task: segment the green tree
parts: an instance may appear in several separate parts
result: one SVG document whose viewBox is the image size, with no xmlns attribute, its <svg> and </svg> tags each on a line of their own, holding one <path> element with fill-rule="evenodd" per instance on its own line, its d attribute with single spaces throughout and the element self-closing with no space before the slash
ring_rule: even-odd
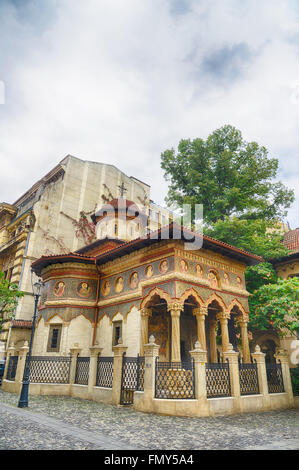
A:
<svg viewBox="0 0 299 470">
<path fill-rule="evenodd" d="M 285 216 L 286 210 L 294 200 L 294 192 L 288 189 L 280 182 L 275 182 L 278 168 L 278 159 L 268 157 L 268 151 L 254 142 L 245 142 L 240 131 L 229 124 L 215 131 L 205 140 L 198 138 L 193 140 L 187 139 L 180 141 L 177 152 L 172 148 L 165 151 L 161 154 L 161 166 L 165 173 L 165 177 L 170 183 L 167 199 L 168 204 L 177 204 L 180 208 L 184 204 L 202 204 L 204 211 L 204 219 L 206 223 L 214 223 L 234 215 L 239 218 L 277 220 Z"/>
<path fill-rule="evenodd" d="M 7 319 L 12 319 L 14 314 L 14 310 L 18 302 L 18 299 L 24 296 L 24 293 L 19 291 L 17 285 L 8 281 L 5 277 L 4 273 L 0 271 L 0 332 L 2 328 L 3 321 Z"/>
<path fill-rule="evenodd" d="M 285 335 L 289 333 L 299 332 L 299 278 L 292 278 L 286 280 L 278 279 L 276 283 L 268 283 L 263 285 L 253 292 L 249 298 L 250 314 L 249 329 L 266 330 L 271 326 L 281 335 Z"/>
<path fill-rule="evenodd" d="M 204 233 L 218 240 L 223 241 L 236 247 L 263 257 L 266 260 L 275 259 L 289 254 L 289 250 L 282 244 L 282 237 L 281 228 L 277 222 L 257 219 L 249 220 L 241 219 L 234 216 L 224 218 L 224 220 L 219 220 L 211 226 L 204 228 Z"/>
</svg>

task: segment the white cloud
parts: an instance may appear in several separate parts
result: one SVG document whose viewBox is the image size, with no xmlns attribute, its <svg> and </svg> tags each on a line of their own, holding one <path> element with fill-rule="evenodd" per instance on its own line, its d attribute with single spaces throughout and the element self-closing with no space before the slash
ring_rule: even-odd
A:
<svg viewBox="0 0 299 470">
<path fill-rule="evenodd" d="M 22 3 L 5 1 L 0 6 L 1 31 L 0 36 L 2 57 L 0 79 L 6 84 L 6 103 L 0 106 L 1 199 L 12 202 L 68 153 L 89 160 L 111 163 L 152 185 L 152 198 L 161 204 L 168 190 L 160 166 L 160 154 L 167 148 L 177 145 L 181 138 L 205 137 L 216 128 L 229 123 L 239 128 L 246 140 L 254 140 L 267 147 L 272 155 L 280 159 L 280 179 L 290 187 L 299 187 L 299 178 L 297 164 L 299 103 L 294 100 L 294 85 L 299 81 L 298 44 L 298 16 L 296 1 L 273 0 L 267 3 L 254 0 L 195 0 L 181 3 L 173 0 L 86 0 L 82 2 L 71 0 L 47 0 L 47 15 L 42 2 L 30 1 L 26 9 Z M 289 211 L 291 226 L 298 226 L 298 193 L 296 205 Z"/>
</svg>

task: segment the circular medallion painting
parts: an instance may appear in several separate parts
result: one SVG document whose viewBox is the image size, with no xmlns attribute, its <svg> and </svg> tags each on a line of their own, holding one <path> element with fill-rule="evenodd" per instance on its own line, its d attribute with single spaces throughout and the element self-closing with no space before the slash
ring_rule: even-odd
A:
<svg viewBox="0 0 299 470">
<path fill-rule="evenodd" d="M 102 293 L 105 297 L 106 296 L 109 294 L 111 287 L 110 281 L 105 281 L 102 287 Z"/>
<path fill-rule="evenodd" d="M 138 287 L 139 281 L 138 274 L 139 273 L 135 272 L 131 275 L 130 280 L 130 288 L 132 289 L 136 289 Z"/>
<path fill-rule="evenodd" d="M 146 277 L 148 278 L 152 277 L 153 273 L 153 269 L 152 265 L 150 265 L 146 267 L 145 272 Z"/>
<path fill-rule="evenodd" d="M 123 277 L 119 277 L 116 279 L 115 286 L 115 291 L 118 293 L 122 292 L 124 287 L 124 281 Z"/>
<path fill-rule="evenodd" d="M 55 285 L 53 291 L 54 295 L 58 297 L 60 297 L 64 294 L 65 288 L 65 283 L 62 281 L 58 281 Z"/>
<path fill-rule="evenodd" d="M 78 293 L 80 297 L 84 297 L 85 298 L 90 296 L 92 291 L 92 289 L 90 285 L 86 282 L 82 281 L 84 282 L 80 282 L 77 288 L 77 293 Z"/>
<path fill-rule="evenodd" d="M 162 274 L 167 272 L 169 268 L 168 261 L 166 260 L 164 260 L 160 263 L 159 270 Z"/>
</svg>

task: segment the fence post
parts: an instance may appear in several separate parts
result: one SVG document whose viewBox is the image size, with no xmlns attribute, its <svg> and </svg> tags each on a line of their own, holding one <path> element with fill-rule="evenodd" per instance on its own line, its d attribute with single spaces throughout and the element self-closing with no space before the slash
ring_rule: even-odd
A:
<svg viewBox="0 0 299 470">
<path fill-rule="evenodd" d="M 239 352 L 234 351 L 231 343 L 228 344 L 228 350 L 222 353 L 223 360 L 228 361 L 229 365 L 230 378 L 231 390 L 231 394 L 234 399 L 234 411 L 240 411 L 241 409 L 240 380 L 238 360 Z"/>
<path fill-rule="evenodd" d="M 15 350 L 14 343 L 12 342 L 10 347 L 7 350 L 7 354 L 6 359 L 5 368 L 3 376 L 3 381 L 6 380 L 7 373 L 8 369 L 9 362 L 10 360 L 10 356 L 14 356 L 15 354 Z M 4 390 L 3 384 L 2 387 Z"/>
<path fill-rule="evenodd" d="M 70 375 L 69 382 L 70 384 L 74 384 L 75 382 L 76 370 L 77 362 L 77 358 L 82 348 L 75 346 L 74 348 L 70 348 L 71 359 L 70 370 Z"/>
<path fill-rule="evenodd" d="M 289 364 L 289 357 L 287 351 L 283 349 L 279 349 L 275 355 L 274 356 L 276 360 L 276 362 L 280 362 L 281 364 L 282 375 L 283 379 L 284 387 L 285 392 L 288 394 L 288 399 L 290 407 L 294 407 L 294 399 L 291 380 Z"/>
<path fill-rule="evenodd" d="M 89 368 L 88 389 L 88 396 L 91 400 L 93 393 L 93 388 L 96 384 L 97 372 L 97 365 L 98 355 L 102 353 L 103 348 L 97 346 L 94 346 L 90 347 L 90 361 Z"/>
<path fill-rule="evenodd" d="M 122 344 L 120 339 L 118 345 L 113 347 L 114 356 L 113 367 L 113 372 L 112 395 L 112 404 L 120 404 L 121 393 L 122 379 L 122 372 L 123 356 L 127 349 L 127 347 Z"/>
<path fill-rule="evenodd" d="M 260 392 L 263 396 L 264 397 L 263 402 L 263 407 L 266 409 L 270 409 L 270 400 L 268 388 L 267 374 L 266 367 L 265 358 L 265 354 L 261 352 L 260 346 L 256 345 L 254 354 L 252 352 L 252 357 L 255 362 L 256 362 L 257 366 L 258 377 L 259 387 Z"/>
<path fill-rule="evenodd" d="M 26 362 L 27 352 L 28 354 L 29 349 L 28 345 L 28 341 L 26 341 L 25 340 L 24 345 L 21 349 L 19 356 L 16 373 L 15 382 L 21 384 L 23 380 L 24 373 Z"/>
<path fill-rule="evenodd" d="M 195 398 L 198 402 L 200 414 L 200 416 L 209 415 L 209 407 L 207 399 L 206 374 L 207 351 L 201 349 L 201 345 L 199 341 L 196 341 L 194 350 L 190 351 L 191 358 L 194 360 L 194 364 L 195 372 L 194 370 L 195 386 Z"/>
<path fill-rule="evenodd" d="M 155 381 L 156 363 L 156 359 L 159 354 L 159 350 L 160 346 L 155 343 L 155 339 L 152 334 L 149 339 L 149 343 L 144 345 L 144 355 L 145 359 L 144 372 L 144 398 L 145 404 L 149 404 L 150 407 L 155 396 Z"/>
</svg>

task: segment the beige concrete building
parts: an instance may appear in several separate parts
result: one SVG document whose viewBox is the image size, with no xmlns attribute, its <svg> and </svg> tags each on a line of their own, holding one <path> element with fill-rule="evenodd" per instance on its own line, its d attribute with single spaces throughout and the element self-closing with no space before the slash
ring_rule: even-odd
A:
<svg viewBox="0 0 299 470">
<path fill-rule="evenodd" d="M 106 202 L 123 195 L 137 203 L 148 217 L 146 224 L 149 230 L 155 230 L 162 224 L 168 224 L 168 211 L 155 205 L 151 198 L 149 185 L 126 175 L 113 165 L 87 161 L 68 155 L 54 168 L 12 204 L 0 203 L 0 270 L 4 271 L 7 278 L 16 283 L 26 295 L 19 302 L 14 320 L 6 322 L 0 335 L 0 344 L 3 350 L 11 341 L 16 345 L 22 346 L 24 341 L 29 339 L 33 309 L 31 269 L 32 262 L 44 255 L 52 255 L 72 252 L 96 240 L 95 226 L 90 216 Z M 130 230 L 126 236 L 126 241 L 139 235 Z M 113 236 L 114 227 L 110 226 L 106 236 Z"/>
</svg>

